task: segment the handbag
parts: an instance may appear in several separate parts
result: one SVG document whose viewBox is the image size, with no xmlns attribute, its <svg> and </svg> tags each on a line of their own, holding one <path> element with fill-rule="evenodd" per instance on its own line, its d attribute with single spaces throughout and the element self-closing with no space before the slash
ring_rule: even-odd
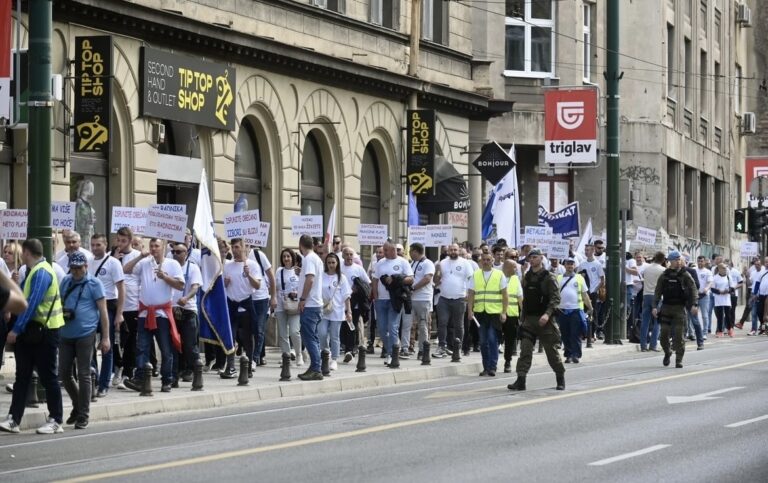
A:
<svg viewBox="0 0 768 483">
<path fill-rule="evenodd" d="M 337 285 L 334 289 L 333 293 L 331 295 L 330 299 L 326 301 L 324 299 L 324 304 L 322 308 L 323 315 L 327 315 L 333 312 L 333 300 L 335 296 L 335 294 L 338 289 L 338 283 Z"/>
<path fill-rule="evenodd" d="M 289 296 L 283 296 L 283 304 L 284 312 L 288 315 L 295 315 L 299 314 L 299 301 L 296 299 Z M 285 285 L 284 276 L 285 270 L 284 267 L 281 271 L 281 279 L 282 289 L 285 293 Z"/>
</svg>

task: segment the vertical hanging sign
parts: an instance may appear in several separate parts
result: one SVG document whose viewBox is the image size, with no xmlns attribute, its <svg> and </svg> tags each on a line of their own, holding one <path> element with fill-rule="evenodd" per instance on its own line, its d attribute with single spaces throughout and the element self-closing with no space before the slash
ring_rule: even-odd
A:
<svg viewBox="0 0 768 483">
<path fill-rule="evenodd" d="M 76 37 L 75 57 L 75 95 L 74 114 L 75 132 L 73 148 L 75 152 L 100 152 L 108 153 L 110 144 L 111 96 L 112 62 L 112 36 L 89 36 L 87 37 Z"/>
<path fill-rule="evenodd" d="M 12 47 L 11 30 L 12 32 L 11 0 L 0 0 L 0 119 L 11 120 L 11 114 L 10 89 L 11 83 L 11 51 Z M 4 122 L 0 121 L 0 125 L 5 124 Z"/>
<path fill-rule="evenodd" d="M 413 193 L 418 196 L 433 192 L 435 188 L 434 174 L 435 154 L 435 110 L 407 110 L 408 119 L 407 134 L 407 152 L 406 156 L 407 166 L 407 179 Z"/>
</svg>

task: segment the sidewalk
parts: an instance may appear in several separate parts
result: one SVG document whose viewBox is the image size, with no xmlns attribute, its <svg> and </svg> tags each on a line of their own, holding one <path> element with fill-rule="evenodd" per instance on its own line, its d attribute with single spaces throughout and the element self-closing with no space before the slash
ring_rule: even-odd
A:
<svg viewBox="0 0 768 483">
<path fill-rule="evenodd" d="M 153 378 L 153 397 L 142 397 L 136 392 L 111 389 L 108 395 L 90 405 L 90 422 L 110 421 L 144 415 L 191 410 L 207 409 L 288 397 L 309 396 L 427 381 L 454 376 L 477 376 L 482 369 L 480 353 L 474 352 L 462 357 L 462 363 L 450 363 L 450 357 L 442 359 L 432 359 L 432 366 L 421 366 L 421 361 L 414 358 L 401 361 L 401 369 L 390 369 L 384 365 L 377 347 L 375 355 L 366 355 L 367 371 L 363 373 L 356 373 L 356 358 L 348 364 L 339 363 L 337 371 L 322 381 L 303 382 L 296 376 L 307 369 L 307 364 L 300 368 L 291 365 L 291 381 L 279 381 L 280 369 L 279 364 L 280 356 L 278 348 L 270 348 L 267 355 L 267 365 L 256 368 L 247 386 L 237 386 L 237 379 L 221 379 L 215 372 L 204 373 L 204 390 L 191 392 L 191 383 L 180 382 L 180 387 L 168 393 L 160 393 L 160 378 Z M 639 346 L 624 341 L 624 345 L 607 345 L 598 340 L 591 349 L 584 349 L 583 363 L 587 365 L 591 362 L 619 354 L 639 351 Z M 13 382 L 15 367 L 14 354 L 5 354 L 5 364 L 0 372 L 0 416 L 4 416 L 10 405 L 11 394 L 6 391 L 4 385 Z M 38 427 L 44 423 L 47 409 L 44 403 L 37 408 L 27 408 L 21 426 L 22 431 Z M 533 367 L 547 367 L 545 354 L 534 353 Z M 71 402 L 62 387 L 65 420 L 71 410 Z M 514 376 L 514 366 L 518 357 L 513 357 L 513 374 L 496 373 L 500 384 L 506 384 L 506 378 L 501 376 Z M 708 344 L 725 342 L 730 339 L 709 339 Z M 737 331 L 737 338 L 747 337 L 745 331 Z M 499 368 L 503 368 L 503 357 L 500 357 Z M 695 350 L 695 344 L 687 346 L 689 350 Z M 651 352 L 648 357 L 659 355 Z"/>
</svg>

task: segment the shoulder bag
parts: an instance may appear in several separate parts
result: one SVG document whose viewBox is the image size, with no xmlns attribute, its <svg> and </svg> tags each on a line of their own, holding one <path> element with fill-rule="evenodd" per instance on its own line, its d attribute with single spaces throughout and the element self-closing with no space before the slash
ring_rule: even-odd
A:
<svg viewBox="0 0 768 483">
<path fill-rule="evenodd" d="M 292 298 L 288 295 L 283 295 L 283 304 L 284 312 L 288 315 L 295 315 L 299 314 L 299 302 L 296 298 Z M 285 291 L 285 284 L 284 275 L 286 270 L 283 266 L 280 271 L 281 271 L 281 282 L 283 294 Z"/>
</svg>

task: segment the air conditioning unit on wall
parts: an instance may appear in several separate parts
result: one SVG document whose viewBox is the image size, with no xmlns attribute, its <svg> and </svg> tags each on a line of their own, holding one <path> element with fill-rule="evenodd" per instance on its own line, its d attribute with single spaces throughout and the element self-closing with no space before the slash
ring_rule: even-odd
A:
<svg viewBox="0 0 768 483">
<path fill-rule="evenodd" d="M 744 3 L 738 5 L 736 17 L 736 21 L 743 27 L 752 27 L 752 13 L 750 7 Z"/>
<path fill-rule="evenodd" d="M 741 133 L 745 135 L 748 134 L 756 134 L 756 115 L 752 112 L 744 112 L 742 118 L 741 129 Z"/>
</svg>

